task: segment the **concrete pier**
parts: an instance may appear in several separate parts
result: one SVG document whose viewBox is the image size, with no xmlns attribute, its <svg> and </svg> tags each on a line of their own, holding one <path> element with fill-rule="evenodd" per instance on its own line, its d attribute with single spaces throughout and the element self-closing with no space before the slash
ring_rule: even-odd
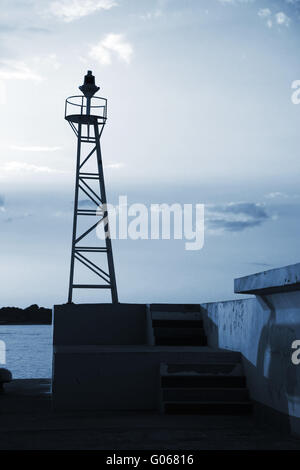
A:
<svg viewBox="0 0 300 470">
<path fill-rule="evenodd" d="M 299 288 L 300 264 L 256 274 L 235 280 L 235 292 L 254 295 L 250 299 L 216 302 L 196 306 L 178 305 L 151 306 L 127 304 L 107 304 L 63 305 L 54 307 L 54 339 L 53 402 L 55 409 L 132 410 L 146 410 L 159 411 L 159 372 L 163 363 L 199 363 L 207 361 L 209 353 L 224 354 L 240 354 L 248 390 L 256 412 L 265 420 L 272 422 L 277 426 L 300 437 L 300 366 L 292 362 L 293 342 L 300 339 L 300 292 Z M 188 347 L 179 344 L 178 330 L 167 327 L 170 317 L 174 325 L 183 320 L 181 331 L 196 344 L 199 330 L 198 346 Z M 187 327 L 189 322 L 203 322 L 203 327 Z M 170 345 L 158 346 L 155 338 Z"/>
</svg>

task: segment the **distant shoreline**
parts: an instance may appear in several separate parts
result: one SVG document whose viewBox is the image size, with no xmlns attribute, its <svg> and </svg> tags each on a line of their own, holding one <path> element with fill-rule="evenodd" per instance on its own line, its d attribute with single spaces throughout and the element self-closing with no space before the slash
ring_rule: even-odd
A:
<svg viewBox="0 0 300 470">
<path fill-rule="evenodd" d="M 44 307 L 40 307 L 36 304 L 34 304 L 24 309 L 17 307 L 4 307 L 0 308 L 0 325 L 41 325 L 52 325 L 52 310 Z"/>
</svg>

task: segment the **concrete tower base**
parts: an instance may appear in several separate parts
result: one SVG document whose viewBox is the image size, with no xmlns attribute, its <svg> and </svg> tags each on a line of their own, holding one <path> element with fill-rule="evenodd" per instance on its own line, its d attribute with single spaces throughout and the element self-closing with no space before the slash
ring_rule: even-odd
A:
<svg viewBox="0 0 300 470">
<path fill-rule="evenodd" d="M 66 304 L 54 306 L 53 315 L 54 320 L 53 343 L 53 403 L 55 408 L 72 409 L 106 409 L 108 405 L 115 407 L 118 401 L 123 382 L 127 383 L 132 380 L 125 377 L 130 368 L 134 368 L 134 361 L 126 357 L 125 362 L 122 351 L 134 346 L 146 344 L 146 306 L 134 304 Z M 123 396 L 123 402 L 125 407 L 128 399 L 132 401 L 130 395 L 126 400 L 126 392 Z M 111 355 L 109 351 L 118 353 Z M 129 359 L 129 365 L 125 366 Z"/>
</svg>

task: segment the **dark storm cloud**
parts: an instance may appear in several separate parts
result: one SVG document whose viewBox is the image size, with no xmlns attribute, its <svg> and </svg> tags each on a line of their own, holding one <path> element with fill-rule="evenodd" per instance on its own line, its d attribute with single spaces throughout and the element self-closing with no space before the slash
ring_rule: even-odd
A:
<svg viewBox="0 0 300 470">
<path fill-rule="evenodd" d="M 220 205 L 215 205 L 207 206 L 206 213 L 206 219 L 209 229 L 233 232 L 239 232 L 249 228 L 259 226 L 261 225 L 270 218 L 265 209 L 262 205 L 254 203 L 246 203 L 243 202 L 239 203 L 232 203 Z"/>
<path fill-rule="evenodd" d="M 265 209 L 262 205 L 254 203 L 246 203 L 242 202 L 240 203 L 232 203 L 221 205 L 217 205 L 213 206 L 214 211 L 219 212 L 237 214 L 244 214 L 251 217 L 258 219 L 264 219 L 268 218 Z"/>
<path fill-rule="evenodd" d="M 215 220 L 211 220 L 209 224 L 213 229 L 222 229 L 228 231 L 235 232 L 239 232 L 251 227 L 255 227 L 256 226 L 261 225 L 262 221 L 261 220 L 245 221 L 246 222 L 241 221 L 237 221 Z"/>
</svg>

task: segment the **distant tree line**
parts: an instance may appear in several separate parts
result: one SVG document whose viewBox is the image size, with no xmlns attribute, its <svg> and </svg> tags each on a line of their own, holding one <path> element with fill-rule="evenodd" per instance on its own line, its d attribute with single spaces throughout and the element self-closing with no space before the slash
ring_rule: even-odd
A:
<svg viewBox="0 0 300 470">
<path fill-rule="evenodd" d="M 40 307 L 36 304 L 34 304 L 24 309 L 16 307 L 6 307 L 0 308 L 0 324 L 23 324 L 27 323 L 32 324 L 51 324 L 52 320 L 52 313 L 51 309 Z"/>
</svg>

